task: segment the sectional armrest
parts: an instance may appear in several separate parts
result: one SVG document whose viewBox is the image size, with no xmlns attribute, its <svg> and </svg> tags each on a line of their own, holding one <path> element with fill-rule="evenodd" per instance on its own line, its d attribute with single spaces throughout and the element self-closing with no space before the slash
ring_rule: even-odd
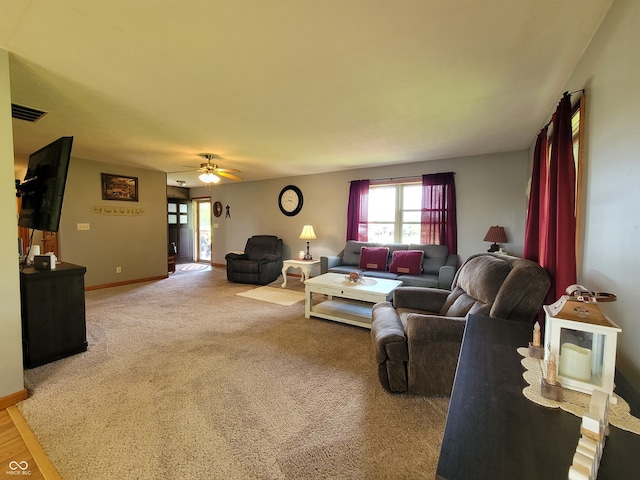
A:
<svg viewBox="0 0 640 480">
<path fill-rule="evenodd" d="M 342 257 L 338 255 L 334 255 L 330 256 L 320 256 L 321 268 L 321 274 L 327 273 L 330 268 L 341 265 L 342 263 Z"/>
<path fill-rule="evenodd" d="M 444 266 L 440 267 L 439 272 L 439 288 L 450 290 L 458 267 L 458 262 L 459 260 L 458 255 L 452 254 L 447 257 L 447 260 Z"/>
<path fill-rule="evenodd" d="M 447 290 L 433 288 L 417 287 L 408 286 L 406 287 L 399 287 L 394 290 L 393 295 L 394 295 L 393 302 L 395 308 L 401 308 L 415 310 L 420 310 L 426 312 L 438 313 L 445 303 L 448 296 L 451 292 Z"/>
</svg>

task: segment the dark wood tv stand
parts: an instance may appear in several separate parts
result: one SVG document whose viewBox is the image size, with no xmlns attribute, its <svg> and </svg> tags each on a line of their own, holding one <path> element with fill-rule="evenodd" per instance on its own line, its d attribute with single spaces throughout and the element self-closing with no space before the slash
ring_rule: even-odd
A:
<svg viewBox="0 0 640 480">
<path fill-rule="evenodd" d="M 40 271 L 28 266 L 21 270 L 20 277 L 22 320 L 23 359 L 25 368 L 33 368 L 87 350 L 85 311 L 84 276 L 87 268 L 67 263 L 62 263 L 57 265 L 55 270 Z"/>
<path fill-rule="evenodd" d="M 540 406 L 525 398 L 521 390 L 527 385 L 522 376 L 524 369 L 519 361 L 523 358 L 515 351 L 518 346 L 526 346 L 531 339 L 533 329 L 527 324 L 472 315 L 467 322 L 448 413 L 436 478 L 449 480 L 468 479 L 480 480 L 519 479 L 566 479 L 580 435 L 580 418 L 564 411 Z M 606 442 L 597 480 L 638 478 L 640 470 L 640 436 L 611 426 L 611 433 Z M 632 414 L 638 416 L 640 401 L 637 393 L 622 376 L 616 375 L 616 390 L 630 404 Z"/>
</svg>

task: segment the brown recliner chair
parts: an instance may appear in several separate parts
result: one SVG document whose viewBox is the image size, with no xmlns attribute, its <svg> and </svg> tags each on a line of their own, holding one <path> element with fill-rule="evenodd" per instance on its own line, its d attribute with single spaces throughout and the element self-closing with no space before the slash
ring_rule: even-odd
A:
<svg viewBox="0 0 640 480">
<path fill-rule="evenodd" d="M 467 314 L 477 314 L 493 317 L 533 323 L 551 283 L 547 272 L 535 262 L 510 256 L 486 253 L 469 257 L 456 274 L 451 290 L 415 287 L 400 287 L 395 290 L 393 302 L 378 303 L 373 307 L 371 332 L 381 385 L 389 392 L 404 392 L 421 395 L 445 396 L 451 394 Z"/>
</svg>

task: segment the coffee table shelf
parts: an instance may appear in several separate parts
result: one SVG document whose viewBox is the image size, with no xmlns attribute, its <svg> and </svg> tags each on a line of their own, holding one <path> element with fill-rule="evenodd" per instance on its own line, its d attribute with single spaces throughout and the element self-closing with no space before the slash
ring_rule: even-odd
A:
<svg viewBox="0 0 640 480">
<path fill-rule="evenodd" d="M 325 301 L 313 306 L 311 314 L 312 316 L 371 329 L 371 304 L 362 302 L 358 302 L 345 299 L 335 299 Z"/>
<path fill-rule="evenodd" d="M 373 304 L 391 299 L 393 291 L 403 283 L 400 281 L 375 278 L 372 282 L 350 284 L 344 281 L 344 274 L 328 273 L 305 281 L 305 318 L 316 317 L 371 329 L 371 308 Z M 325 295 L 328 299 L 319 303 L 313 304 L 313 294 Z"/>
</svg>

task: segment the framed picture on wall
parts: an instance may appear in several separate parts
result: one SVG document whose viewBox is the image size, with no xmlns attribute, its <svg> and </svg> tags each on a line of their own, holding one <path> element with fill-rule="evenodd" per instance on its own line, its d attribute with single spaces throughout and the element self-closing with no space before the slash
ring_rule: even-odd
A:
<svg viewBox="0 0 640 480">
<path fill-rule="evenodd" d="M 136 201 L 138 201 L 138 178 L 126 176 L 102 173 L 101 175 L 102 185 L 102 200 Z"/>
</svg>

